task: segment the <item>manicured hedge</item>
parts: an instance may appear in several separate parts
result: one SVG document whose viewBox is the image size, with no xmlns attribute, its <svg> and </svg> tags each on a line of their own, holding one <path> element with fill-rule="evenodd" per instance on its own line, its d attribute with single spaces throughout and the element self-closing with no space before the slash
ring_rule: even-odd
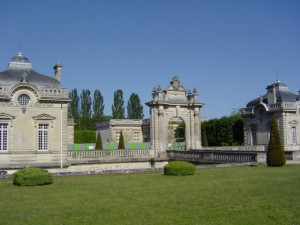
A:
<svg viewBox="0 0 300 225">
<path fill-rule="evenodd" d="M 17 172 L 13 173 L 12 177 L 14 186 L 15 185 L 30 186 L 42 185 L 51 184 L 53 183 L 53 176 L 47 170 L 39 168 L 26 168 L 24 169 L 18 170 Z"/>
<path fill-rule="evenodd" d="M 96 141 L 96 131 L 92 130 L 75 130 L 74 133 L 74 143 L 79 143 L 77 144 L 84 143 L 95 143 Z"/>
<path fill-rule="evenodd" d="M 177 176 L 181 175 L 183 176 L 190 175 L 194 175 L 196 170 L 196 166 L 191 163 L 183 161 L 173 161 L 164 166 L 164 174 L 166 175 Z"/>
</svg>

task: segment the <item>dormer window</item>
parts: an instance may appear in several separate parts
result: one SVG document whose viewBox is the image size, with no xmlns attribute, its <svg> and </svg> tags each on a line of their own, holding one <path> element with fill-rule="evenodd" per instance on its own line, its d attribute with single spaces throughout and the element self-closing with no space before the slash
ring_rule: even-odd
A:
<svg viewBox="0 0 300 225">
<path fill-rule="evenodd" d="M 18 98 L 18 102 L 22 107 L 26 107 L 30 102 L 30 97 L 26 94 L 21 94 Z"/>
</svg>

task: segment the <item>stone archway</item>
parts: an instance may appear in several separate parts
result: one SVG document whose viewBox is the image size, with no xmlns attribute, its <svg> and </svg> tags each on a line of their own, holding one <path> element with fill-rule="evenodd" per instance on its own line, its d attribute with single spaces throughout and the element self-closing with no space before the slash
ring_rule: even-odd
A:
<svg viewBox="0 0 300 225">
<path fill-rule="evenodd" d="M 175 117 L 179 118 L 185 123 L 185 142 L 186 150 L 199 149 L 201 148 L 200 109 L 204 104 L 198 101 L 198 93 L 196 89 L 187 91 L 180 83 L 178 76 L 174 76 L 170 82 L 170 85 L 166 89 L 162 90 L 160 86 L 154 88 L 152 94 L 153 100 L 145 104 L 150 107 L 150 126 L 151 148 L 155 152 L 155 156 L 158 156 L 165 152 L 168 147 L 168 125 L 170 120 Z"/>
</svg>

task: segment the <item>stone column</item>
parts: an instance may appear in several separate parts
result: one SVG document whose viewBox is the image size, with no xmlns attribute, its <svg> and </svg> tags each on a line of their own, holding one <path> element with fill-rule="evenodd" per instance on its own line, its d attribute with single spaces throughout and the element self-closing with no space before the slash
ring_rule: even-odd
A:
<svg viewBox="0 0 300 225">
<path fill-rule="evenodd" d="M 194 131 L 195 149 L 201 149 L 201 126 L 200 115 L 199 108 L 196 108 L 194 112 L 194 130 L 196 131 Z"/>
</svg>

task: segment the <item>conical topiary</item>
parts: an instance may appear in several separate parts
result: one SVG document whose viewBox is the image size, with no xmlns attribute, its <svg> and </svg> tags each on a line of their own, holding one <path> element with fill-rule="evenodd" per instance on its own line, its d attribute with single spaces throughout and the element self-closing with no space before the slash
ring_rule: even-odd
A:
<svg viewBox="0 0 300 225">
<path fill-rule="evenodd" d="M 102 145 L 102 141 L 100 132 L 99 131 L 96 139 L 96 144 L 95 149 L 98 150 L 102 150 L 103 149 Z"/>
<path fill-rule="evenodd" d="M 122 131 L 121 131 L 119 139 L 118 149 L 125 149 L 124 143 L 124 139 Z"/>
<path fill-rule="evenodd" d="M 286 161 L 282 144 L 281 143 L 280 136 L 278 128 L 277 120 L 273 116 L 270 134 L 270 138 L 267 153 L 267 165 L 270 166 L 281 166 L 285 165 Z"/>
<path fill-rule="evenodd" d="M 202 132 L 200 133 L 202 134 L 201 137 L 202 146 L 204 147 L 208 147 L 208 142 L 206 132 L 207 131 L 203 128 L 201 128 Z"/>
</svg>

